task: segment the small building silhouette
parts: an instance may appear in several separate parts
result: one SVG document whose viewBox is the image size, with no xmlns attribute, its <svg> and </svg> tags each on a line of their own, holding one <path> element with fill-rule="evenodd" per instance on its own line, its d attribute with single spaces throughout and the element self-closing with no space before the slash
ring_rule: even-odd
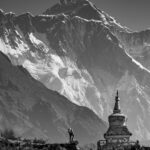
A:
<svg viewBox="0 0 150 150">
<path fill-rule="evenodd" d="M 135 143 L 130 141 L 130 136 L 131 138 L 132 134 L 128 129 L 126 123 L 126 116 L 121 112 L 120 103 L 119 105 L 120 98 L 119 100 L 118 90 L 115 99 L 115 103 L 113 111 L 113 113 L 108 117 L 109 125 L 108 129 L 104 135 L 104 139 L 106 140 L 99 140 L 97 144 L 98 150 L 114 150 L 118 149 L 120 150 L 129 149 L 133 146 L 131 145 L 135 145 Z"/>
</svg>

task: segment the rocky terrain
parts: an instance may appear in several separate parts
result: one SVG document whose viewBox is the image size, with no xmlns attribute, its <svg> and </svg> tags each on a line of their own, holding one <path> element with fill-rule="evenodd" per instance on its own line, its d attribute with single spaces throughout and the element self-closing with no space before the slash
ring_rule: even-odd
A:
<svg viewBox="0 0 150 150">
<path fill-rule="evenodd" d="M 76 145 L 79 143 L 74 142 L 76 143 L 63 143 L 57 144 L 59 143 L 52 144 L 44 142 L 46 141 L 34 140 L 25 139 L 23 140 L 16 140 L 4 139 L 0 139 L 0 149 L 3 150 L 17 150 L 15 149 L 24 150 L 28 150 L 26 149 L 31 150 L 63 150 L 61 149 L 68 150 L 76 150 L 80 148 Z"/>
</svg>

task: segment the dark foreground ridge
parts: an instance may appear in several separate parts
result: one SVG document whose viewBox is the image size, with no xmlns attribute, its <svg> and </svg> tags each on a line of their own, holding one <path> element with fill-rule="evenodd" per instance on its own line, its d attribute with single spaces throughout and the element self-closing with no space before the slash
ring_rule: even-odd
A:
<svg viewBox="0 0 150 150">
<path fill-rule="evenodd" d="M 100 146 L 94 147 L 90 146 L 78 147 L 78 141 L 74 141 L 70 143 L 71 142 L 65 143 L 53 143 L 55 144 L 46 143 L 45 141 L 41 140 L 36 140 L 38 139 L 31 140 L 27 139 L 19 140 L 20 139 L 13 140 L 2 138 L 0 138 L 0 150 L 104 150 L 99 147 Z M 114 148 L 109 150 L 150 150 L 150 147 L 142 146 L 138 143 L 139 144 L 135 143 L 130 147 L 126 146 L 125 145 L 123 149 Z"/>
<path fill-rule="evenodd" d="M 40 140 L 30 140 L 26 139 L 22 140 L 10 140 L 2 138 L 0 140 L 0 150 L 76 150 L 79 148 L 77 147 L 78 141 L 74 141 L 71 143 L 59 143 L 61 144 L 57 143 L 51 144 L 44 142 L 46 141 Z"/>
</svg>

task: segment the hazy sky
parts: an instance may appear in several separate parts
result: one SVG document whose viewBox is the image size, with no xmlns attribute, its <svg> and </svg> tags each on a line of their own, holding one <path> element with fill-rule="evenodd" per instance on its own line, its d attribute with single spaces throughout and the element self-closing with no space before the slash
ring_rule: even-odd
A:
<svg viewBox="0 0 150 150">
<path fill-rule="evenodd" d="M 121 24 L 126 26 L 134 30 L 143 30 L 147 28 L 150 28 L 150 0 L 91 0 L 92 2 L 96 4 L 97 7 L 106 12 L 110 15 L 116 18 L 118 22 L 122 23 Z M 17 13 L 15 14 L 20 14 L 28 11 L 34 14 L 39 14 L 51 6 L 59 0 L 0 0 L 0 8 L 7 12 L 10 11 Z"/>
</svg>

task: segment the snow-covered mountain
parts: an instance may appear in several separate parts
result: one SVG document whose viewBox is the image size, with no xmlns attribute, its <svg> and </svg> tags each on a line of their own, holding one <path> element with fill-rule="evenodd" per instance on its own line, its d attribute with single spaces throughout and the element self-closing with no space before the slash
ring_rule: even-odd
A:
<svg viewBox="0 0 150 150">
<path fill-rule="evenodd" d="M 45 85 L 49 89 L 57 91 L 68 98 L 72 102 L 81 106 L 85 106 L 91 109 L 101 118 L 107 121 L 107 117 L 111 112 L 116 89 L 120 91 L 121 104 L 123 111 L 128 117 L 128 123 L 130 130 L 134 133 L 134 138 L 142 140 L 150 140 L 150 122 L 146 120 L 150 117 L 150 72 L 139 59 L 134 59 L 132 53 L 131 55 L 130 47 L 134 47 L 134 51 L 138 52 L 138 46 L 129 43 L 133 40 L 136 44 L 136 36 L 126 27 L 120 25 L 115 19 L 99 9 L 87 0 L 62 0 L 41 14 L 36 16 L 34 16 L 28 13 L 17 16 L 12 13 L 8 13 L 0 12 L 0 49 L 4 54 L 8 56 L 12 64 L 16 66 L 22 66 L 27 69 L 31 76 Z M 133 34 L 132 40 L 127 40 L 131 38 L 126 38 L 129 34 Z M 141 38 L 140 33 L 138 33 L 140 38 Z M 149 56 L 146 53 L 145 56 Z"/>
<path fill-rule="evenodd" d="M 106 129 L 106 123 L 95 115 L 91 110 L 85 107 L 79 106 L 72 103 L 67 99 L 56 92 L 48 89 L 42 84 L 31 77 L 31 75 L 21 66 L 13 66 L 9 60 L 5 55 L 0 52 L 0 130 L 13 129 L 17 136 L 32 138 L 43 138 L 47 140 L 52 143 L 57 142 L 67 142 L 69 138 L 68 139 L 67 129 L 71 127 L 75 133 L 75 138 L 82 144 L 88 143 L 92 141 L 95 142 L 100 138 Z"/>
</svg>

